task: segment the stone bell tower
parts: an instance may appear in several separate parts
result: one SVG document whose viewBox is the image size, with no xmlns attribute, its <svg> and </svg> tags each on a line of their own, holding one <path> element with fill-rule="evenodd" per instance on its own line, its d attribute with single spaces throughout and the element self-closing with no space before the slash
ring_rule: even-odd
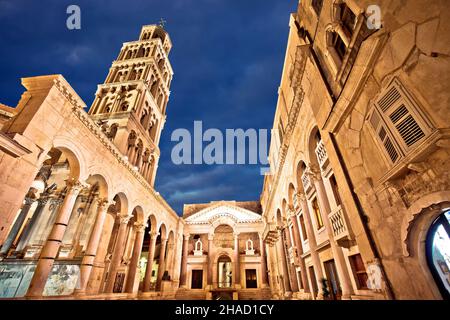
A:
<svg viewBox="0 0 450 320">
<path fill-rule="evenodd" d="M 108 75 L 104 83 L 99 85 L 96 94 L 95 99 L 88 114 L 99 124 L 110 139 L 135 167 L 148 182 L 153 186 L 156 174 L 160 153 L 158 146 L 161 134 L 166 118 L 166 108 L 170 94 L 170 85 L 174 74 L 168 58 L 172 45 L 169 35 L 160 25 L 148 25 L 141 28 L 139 40 L 124 43 L 117 58 L 112 64 Z"/>
</svg>

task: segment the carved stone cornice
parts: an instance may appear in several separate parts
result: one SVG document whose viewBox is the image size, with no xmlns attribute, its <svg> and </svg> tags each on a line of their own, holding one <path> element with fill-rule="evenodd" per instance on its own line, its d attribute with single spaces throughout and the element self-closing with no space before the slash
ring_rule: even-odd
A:
<svg viewBox="0 0 450 320">
<path fill-rule="evenodd" d="M 292 84 L 294 91 L 294 99 L 288 115 L 288 121 L 285 134 L 283 139 L 283 143 L 280 148 L 278 166 L 276 169 L 276 173 L 270 193 L 267 202 L 270 203 L 272 202 L 277 189 L 286 159 L 287 153 L 295 126 L 297 122 L 299 113 L 305 97 L 305 93 L 301 85 L 303 78 L 307 60 L 308 60 L 310 49 L 310 44 L 298 46 L 297 48 L 294 65 L 295 66 L 292 78 Z"/>
<path fill-rule="evenodd" d="M 81 99 L 70 86 L 62 77 L 54 80 L 55 87 L 68 99 L 72 106 L 72 112 L 79 121 L 97 138 L 121 165 L 125 167 L 128 171 L 154 198 L 162 207 L 175 217 L 178 215 L 157 192 L 153 188 L 139 172 L 134 170 L 134 166 L 127 161 L 126 158 L 110 140 L 107 136 L 95 122 L 83 109 L 85 109 L 86 105 L 82 103 Z"/>
</svg>

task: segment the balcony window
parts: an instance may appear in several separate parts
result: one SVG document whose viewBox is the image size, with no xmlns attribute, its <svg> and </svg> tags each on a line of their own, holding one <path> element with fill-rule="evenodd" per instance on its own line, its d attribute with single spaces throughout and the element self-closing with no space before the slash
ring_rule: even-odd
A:
<svg viewBox="0 0 450 320">
<path fill-rule="evenodd" d="M 344 3 L 343 3 L 341 4 L 340 5 L 340 19 L 342 23 L 342 25 L 346 33 L 351 37 L 353 34 L 354 29 L 356 25 L 356 16 L 350 8 Z"/>
<path fill-rule="evenodd" d="M 302 213 L 299 217 L 301 230 L 304 242 L 305 241 L 308 239 L 306 231 L 305 223 L 303 214 Z"/>
<path fill-rule="evenodd" d="M 324 225 L 322 216 L 320 210 L 317 200 L 317 198 L 314 198 L 313 202 L 312 200 L 312 205 L 316 220 L 317 224 L 317 228 L 318 230 L 322 228 Z"/>
</svg>

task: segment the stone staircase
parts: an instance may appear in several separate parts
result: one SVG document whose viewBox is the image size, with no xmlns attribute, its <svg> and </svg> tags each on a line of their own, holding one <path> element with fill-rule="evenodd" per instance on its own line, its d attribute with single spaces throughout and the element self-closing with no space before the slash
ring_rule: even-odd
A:
<svg viewBox="0 0 450 320">
<path fill-rule="evenodd" d="M 270 288 L 260 288 L 256 289 L 247 289 L 239 290 L 238 295 L 239 296 L 239 300 L 270 300 L 271 298 L 271 292 Z"/>
<path fill-rule="evenodd" d="M 206 300 L 206 291 L 202 290 L 179 289 L 178 289 L 175 295 L 175 299 L 178 300 Z"/>
</svg>

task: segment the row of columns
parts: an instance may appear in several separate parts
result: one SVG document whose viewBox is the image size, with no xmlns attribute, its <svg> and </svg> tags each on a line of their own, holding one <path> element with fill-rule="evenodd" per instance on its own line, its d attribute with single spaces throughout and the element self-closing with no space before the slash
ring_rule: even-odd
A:
<svg viewBox="0 0 450 320">
<path fill-rule="evenodd" d="M 39 297 L 43 295 L 45 286 L 57 256 L 75 204 L 81 190 L 89 186 L 79 181 L 68 181 L 64 198 L 62 200 L 62 204 L 57 212 L 52 228 L 41 251 L 37 264 L 26 295 L 28 297 Z M 97 202 L 97 210 L 95 220 L 80 267 L 80 276 L 79 287 L 75 290 L 74 295 L 85 295 L 99 246 L 103 228 L 110 203 L 107 199 L 99 198 Z M 1 255 L 7 255 L 24 222 L 33 203 L 38 200 L 38 204 L 29 224 L 24 228 L 22 238 L 16 250 L 23 246 L 23 240 L 29 238 L 32 226 L 49 200 L 54 198 L 47 196 L 37 200 L 28 193 L 21 210 L 1 250 Z M 120 266 L 125 244 L 127 227 L 132 215 L 119 215 L 120 223 L 117 236 L 116 245 L 110 264 L 109 275 L 104 289 L 104 293 L 112 293 L 117 272 Z M 136 236 L 134 242 L 132 258 L 129 265 L 125 291 L 129 293 L 133 292 L 140 257 L 144 238 L 145 224 L 135 223 Z M 151 233 L 150 248 L 148 256 L 148 262 L 144 284 L 144 291 L 149 291 L 151 272 L 154 257 L 157 233 Z M 165 268 L 165 262 L 167 239 L 162 238 L 161 243 L 161 250 L 159 263 L 158 282 L 160 284 Z"/>
<path fill-rule="evenodd" d="M 322 287 L 321 279 L 325 278 L 323 269 L 318 252 L 314 229 L 308 204 L 307 198 L 303 192 L 300 192 L 295 195 L 297 197 L 298 209 L 302 211 L 305 223 L 306 235 L 308 239 L 312 263 L 315 275 L 316 284 L 308 282 L 307 270 L 303 257 L 303 248 L 300 236 L 300 228 L 294 208 L 290 206 L 288 215 L 291 220 L 293 230 L 292 235 L 287 232 L 287 228 L 281 229 L 277 248 L 278 256 L 284 257 L 288 257 L 287 247 L 296 247 L 299 260 L 299 265 L 301 273 L 301 281 L 303 285 L 303 291 L 308 294 L 312 291 L 310 287 L 316 285 L 318 289 Z M 322 218 L 327 235 L 330 241 L 330 246 L 334 259 L 342 291 L 342 299 L 350 299 L 353 292 L 350 276 L 346 264 L 342 248 L 337 243 L 334 239 L 333 231 L 328 216 L 331 211 L 330 205 L 323 182 L 320 170 L 314 170 L 308 168 L 308 174 L 314 186 L 320 210 L 323 214 Z M 293 265 L 283 258 L 282 261 L 282 268 L 284 291 L 299 291 L 298 282 L 292 280 L 297 279 L 296 274 L 291 272 Z M 317 298 L 322 298 L 322 293 L 320 289 Z"/>
</svg>

